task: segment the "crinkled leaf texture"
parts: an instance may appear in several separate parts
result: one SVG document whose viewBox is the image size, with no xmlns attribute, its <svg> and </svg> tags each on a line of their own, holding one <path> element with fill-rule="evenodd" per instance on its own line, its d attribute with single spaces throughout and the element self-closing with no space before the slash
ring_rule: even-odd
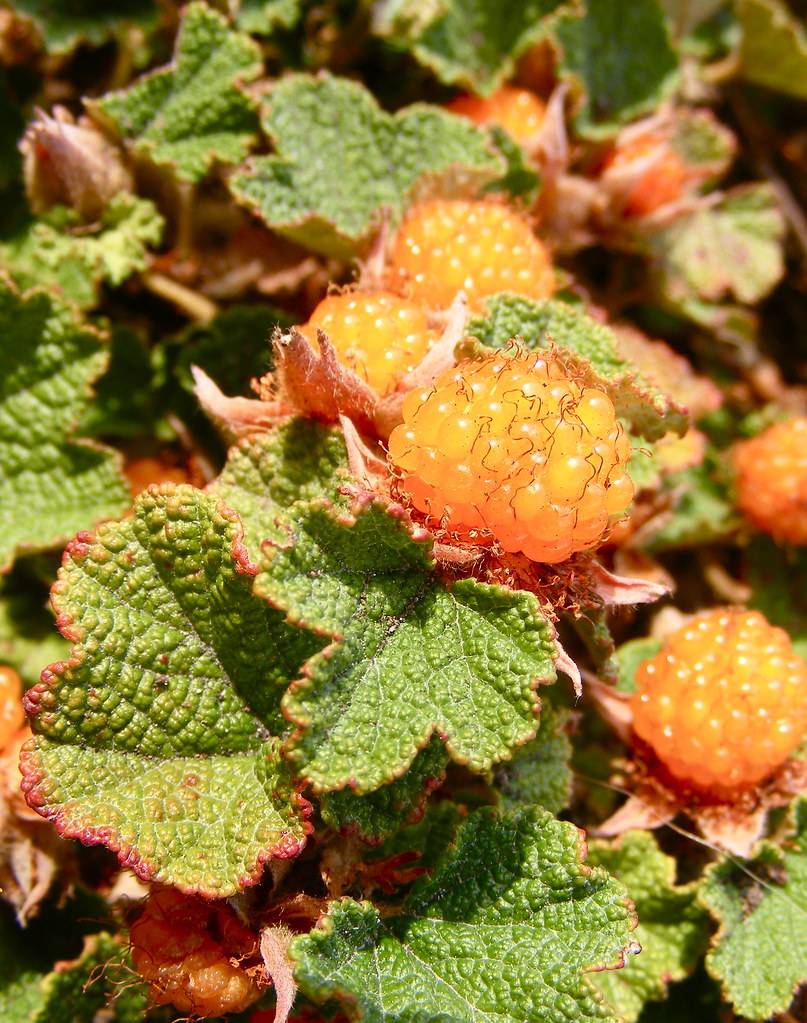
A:
<svg viewBox="0 0 807 1023">
<path fill-rule="evenodd" d="M 487 315 L 473 316 L 466 324 L 466 333 L 489 347 L 506 348 L 513 338 L 518 337 L 530 351 L 548 348 L 551 342 L 568 349 L 588 363 L 581 368 L 588 383 L 606 390 L 614 403 L 617 413 L 628 421 L 633 431 L 648 439 L 656 439 L 671 430 L 683 434 L 689 424 L 686 409 L 644 377 L 636 367 L 619 353 L 615 336 L 610 328 L 597 322 L 581 309 L 555 299 L 537 302 L 512 293 L 502 293 L 487 299 Z"/>
<path fill-rule="evenodd" d="M 224 17 L 203 3 L 189 4 L 185 11 L 171 64 L 140 79 L 127 89 L 106 95 L 90 106 L 96 115 L 112 120 L 121 136 L 135 149 L 149 154 L 156 163 L 173 165 L 179 178 L 189 182 L 199 181 L 207 174 L 216 159 L 235 165 L 245 157 L 257 133 L 258 121 L 253 101 L 238 88 L 238 83 L 251 80 L 259 74 L 262 66 L 259 48 L 249 37 L 231 30 Z"/>
<path fill-rule="evenodd" d="M 412 526 L 403 509 L 367 495 L 341 516 L 326 500 L 295 506 L 287 522 L 288 537 L 282 545 L 267 543 L 254 590 L 287 613 L 289 621 L 333 638 L 330 646 L 307 662 L 305 674 L 283 697 L 283 712 L 299 729 L 290 741 L 288 757 L 319 792 L 351 786 L 362 795 L 402 775 L 435 731 L 443 738 L 452 759 L 483 772 L 537 733 L 538 684 L 555 680 L 556 635 L 533 594 L 462 579 L 449 588 L 434 574 L 429 534 Z"/>
<path fill-rule="evenodd" d="M 296 964 L 295 975 L 303 994 L 317 1001 L 340 1000 L 348 1013 L 366 1023 L 434 1023 L 518 1023 L 537 1020 L 614 1020 L 583 973 L 621 966 L 626 952 L 638 950 L 632 941 L 633 910 L 624 887 L 600 868 L 584 866 L 581 834 L 572 824 L 560 822 L 539 808 L 529 807 L 500 818 L 487 809 L 473 813 L 462 823 L 455 842 L 431 876 L 416 883 L 400 915 L 380 917 L 374 906 L 345 899 L 333 905 L 328 916 L 308 935 L 292 942 L 289 951 Z"/>
<path fill-rule="evenodd" d="M 731 860 L 725 859 L 710 869 L 700 891 L 700 899 L 719 922 L 720 928 L 706 962 L 709 973 L 721 982 L 724 994 L 740 1015 L 753 1019 L 765 1019 L 788 1008 L 798 986 L 807 981 L 807 800 L 800 800 L 795 807 L 796 832 L 781 850 L 763 846 L 759 857 L 748 864 L 750 875 Z"/>
<path fill-rule="evenodd" d="M 80 4 L 67 0 L 15 0 L 13 7 L 19 12 L 33 19 L 43 36 L 47 49 L 52 52 L 63 53 L 70 51 L 82 41 L 99 45 L 115 32 L 122 32 L 132 25 L 147 31 L 153 29 L 158 21 L 159 9 L 154 0 L 117 0 L 113 5 L 106 0 L 84 0 Z"/>
<path fill-rule="evenodd" d="M 70 435 L 89 397 L 89 385 L 103 370 L 108 356 L 101 338 L 92 328 L 80 326 L 71 309 L 43 291 L 22 296 L 0 276 L 0 347 L 3 369 L 0 379 L 0 568 L 7 568 L 17 554 L 45 549 L 62 543 L 73 533 L 105 517 L 122 513 L 130 501 L 113 452 L 92 442 L 73 440 Z"/>
<path fill-rule="evenodd" d="M 503 810 L 510 810 L 522 805 L 536 804 L 553 813 L 559 813 L 569 805 L 572 782 L 571 759 L 573 747 L 565 730 L 570 714 L 566 709 L 553 707 L 543 700 L 538 734 L 515 753 L 511 760 L 501 765 L 494 773 L 494 780 L 500 792 L 500 805 Z"/>
<path fill-rule="evenodd" d="M 622 970 L 600 974 L 595 981 L 609 1003 L 627 1023 L 636 1023 L 646 1002 L 664 998 L 670 981 L 680 980 L 692 973 L 706 948 L 710 931 L 708 916 L 696 900 L 698 882 L 675 886 L 676 861 L 660 851 L 651 832 L 629 831 L 612 843 L 601 841 L 589 842 L 587 862 L 602 867 L 626 884 L 640 920 L 634 936 L 642 947 L 641 955 L 628 959 Z"/>
<path fill-rule="evenodd" d="M 462 86 L 482 95 L 489 95 L 513 73 L 516 60 L 526 48 L 546 35 L 546 19 L 562 6 L 563 0 L 515 0 L 505 4 L 481 0 L 450 0 L 446 2 L 414 4 L 409 0 L 389 0 L 375 5 L 374 28 L 380 34 L 393 38 L 396 44 L 409 46 L 419 62 L 432 69 L 441 81 Z"/>
<path fill-rule="evenodd" d="M 36 736 L 22 759 L 28 801 L 66 836 L 108 846 L 144 878 L 165 881 L 186 890 L 222 898 L 257 880 L 267 858 L 296 856 L 305 840 L 307 804 L 298 797 L 279 757 L 277 737 L 286 729 L 278 707 L 281 686 L 297 675 L 300 663 L 312 650 L 311 637 L 285 624 L 283 617 L 251 594 L 252 572 L 236 515 L 220 502 L 188 486 L 152 487 L 137 500 L 133 517 L 100 527 L 96 536 L 81 534 L 69 544 L 53 594 L 60 630 L 75 643 L 71 660 L 52 665 L 25 698 Z"/>
<path fill-rule="evenodd" d="M 377 216 L 385 206 L 398 218 L 412 189 L 423 176 L 453 175 L 479 187 L 507 172 L 506 159 L 492 147 L 488 133 L 464 119 L 427 104 L 414 105 L 391 115 L 382 110 L 370 92 L 357 82 L 330 76 L 289 75 L 276 83 L 269 97 L 263 126 L 275 143 L 275 155 L 253 157 L 244 170 L 233 174 L 228 183 L 237 200 L 251 207 L 270 227 L 316 251 L 339 256 L 353 255 L 358 245 L 368 237 Z"/>
</svg>

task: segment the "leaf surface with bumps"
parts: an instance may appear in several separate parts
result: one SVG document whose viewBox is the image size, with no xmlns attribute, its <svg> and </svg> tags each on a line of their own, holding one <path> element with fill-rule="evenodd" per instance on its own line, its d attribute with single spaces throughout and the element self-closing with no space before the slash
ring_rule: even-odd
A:
<svg viewBox="0 0 807 1023">
<path fill-rule="evenodd" d="M 304 995 L 321 1003 L 332 997 L 347 1004 L 350 1013 L 368 1023 L 423 1022 L 434 1020 L 459 1020 L 477 1023 L 524 1023 L 537 1019 L 614 1020 L 585 976 L 587 971 L 620 966 L 632 943 L 633 912 L 623 886 L 600 868 L 583 865 L 584 848 L 579 830 L 532 806 L 498 818 L 488 809 L 470 814 L 432 875 L 416 883 L 400 914 L 381 917 L 372 905 L 345 899 L 337 903 L 310 934 L 293 940 L 289 952 L 296 965 L 295 976 Z"/>
<path fill-rule="evenodd" d="M 245 169 L 234 173 L 228 183 L 237 200 L 247 205 L 273 229 L 316 251 L 339 256 L 350 256 L 368 236 L 382 208 L 388 208 L 396 220 L 402 213 L 409 193 L 424 175 L 434 178 L 453 173 L 479 187 L 503 175 L 507 169 L 506 159 L 493 148 L 488 134 L 465 119 L 425 104 L 411 106 L 391 115 L 382 110 L 370 92 L 357 82 L 330 76 L 289 75 L 276 83 L 268 99 L 263 125 L 276 146 L 274 155 L 253 157 Z"/>
<path fill-rule="evenodd" d="M 16 555 L 58 545 L 79 529 L 86 528 L 99 519 L 124 512 L 130 500 L 113 452 L 92 442 L 72 440 L 71 433 L 89 397 L 89 384 L 102 372 L 108 356 L 101 338 L 95 330 L 80 326 L 71 310 L 42 291 L 23 296 L 0 277 L 0 333 L 3 368 L 0 396 L 0 568 L 7 568 Z"/>
<path fill-rule="evenodd" d="M 71 51 L 82 41 L 98 46 L 111 35 L 135 26 L 144 30 L 150 30 L 157 25 L 160 10 L 154 0 L 118 0 L 112 5 L 106 0 L 84 0 L 80 4 L 67 0 L 15 0 L 15 8 L 32 19 L 42 34 L 47 48 L 50 52 L 61 54 Z"/>
<path fill-rule="evenodd" d="M 237 85 L 257 77 L 262 67 L 259 49 L 249 37 L 231 30 L 224 17 L 204 4 L 196 2 L 185 9 L 172 63 L 140 79 L 123 91 L 106 94 L 91 106 L 97 114 L 112 121 L 123 139 L 138 152 L 149 154 L 156 163 L 172 165 L 181 181 L 198 182 L 207 174 L 215 160 L 236 165 L 245 157 L 257 133 L 258 121 L 254 103 Z"/>
<path fill-rule="evenodd" d="M 571 715 L 567 709 L 553 707 L 543 700 L 538 735 L 515 752 L 511 760 L 499 766 L 494 773 L 494 780 L 500 793 L 500 805 L 503 810 L 510 810 L 522 805 L 536 804 L 557 815 L 570 804 L 572 777 L 571 766 L 572 746 L 565 729 Z"/>
<path fill-rule="evenodd" d="M 615 336 L 610 328 L 597 322 L 581 309 L 556 299 L 536 301 L 511 293 L 502 293 L 487 299 L 487 314 L 471 317 L 466 324 L 465 333 L 488 347 L 505 348 L 517 336 L 530 351 L 549 348 L 551 342 L 568 349 L 585 361 L 581 368 L 587 384 L 605 389 L 613 402 L 618 415 L 627 420 L 635 432 L 649 439 L 656 439 L 671 430 L 684 434 L 688 424 L 686 409 L 643 377 L 639 370 L 619 353 Z"/>
<path fill-rule="evenodd" d="M 100 527 L 96 536 L 81 533 L 69 546 L 53 595 L 61 631 L 76 644 L 70 660 L 52 665 L 25 698 L 36 737 L 24 760 L 28 800 L 66 836 L 109 846 L 144 878 L 172 883 L 185 890 L 223 897 L 258 879 L 263 861 L 273 856 L 295 856 L 306 836 L 305 810 L 278 755 L 276 736 L 287 728 L 278 708 L 281 691 L 316 645 L 306 633 L 286 625 L 282 615 L 251 594 L 252 574 L 236 514 L 212 497 L 186 486 L 168 486 L 141 494 L 132 517 Z"/>
<path fill-rule="evenodd" d="M 287 613 L 289 621 L 333 638 L 330 646 L 307 662 L 304 676 L 283 698 L 283 711 L 297 727 L 287 755 L 318 792 L 351 786 L 359 794 L 370 792 L 402 775 L 435 731 L 444 739 L 451 757 L 475 771 L 484 771 L 537 733 L 538 683 L 554 681 L 555 633 L 534 595 L 462 578 L 449 589 L 433 571 L 430 535 L 413 527 L 401 508 L 367 496 L 342 516 L 325 500 L 295 506 L 287 524 L 288 536 L 282 544 L 265 543 L 265 555 L 254 590 Z"/>
</svg>

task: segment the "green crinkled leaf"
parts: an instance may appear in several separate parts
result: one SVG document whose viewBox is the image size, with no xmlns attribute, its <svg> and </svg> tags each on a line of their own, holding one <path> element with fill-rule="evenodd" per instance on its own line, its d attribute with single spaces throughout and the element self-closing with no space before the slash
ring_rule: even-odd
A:
<svg viewBox="0 0 807 1023">
<path fill-rule="evenodd" d="M 507 160 L 507 170 L 503 176 L 487 185 L 485 191 L 493 193 L 508 193 L 528 206 L 533 203 L 540 189 L 541 178 L 522 147 L 511 138 L 506 131 L 493 123 L 488 129 L 496 147 Z"/>
<path fill-rule="evenodd" d="M 429 793 L 442 779 L 448 760 L 443 743 L 433 736 L 426 747 L 418 753 L 410 767 L 402 776 L 366 795 L 356 796 L 349 787 L 335 792 L 322 794 L 319 801 L 323 818 L 333 829 L 346 833 L 356 833 L 365 841 L 376 842 L 400 828 L 423 812 L 424 803 Z"/>
<path fill-rule="evenodd" d="M 375 6 L 374 27 L 377 32 L 410 49 L 418 61 L 432 69 L 443 83 L 459 85 L 482 95 L 489 95 L 513 73 L 516 60 L 526 48 L 546 35 L 545 20 L 563 5 L 563 0 L 516 0 L 505 4 L 490 0 L 442 0 L 435 2 L 412 3 L 407 0 L 387 0 Z"/>
<path fill-rule="evenodd" d="M 275 155 L 252 157 L 245 170 L 234 173 L 228 183 L 237 200 L 247 205 L 272 228 L 316 251 L 340 256 L 351 255 L 368 236 L 382 208 L 387 206 L 396 218 L 403 212 L 409 192 L 424 175 L 460 174 L 480 187 L 507 172 L 506 160 L 491 146 L 489 133 L 464 119 L 427 104 L 413 105 L 391 116 L 380 108 L 371 93 L 356 81 L 328 76 L 289 75 L 277 82 L 270 95 L 263 126 L 275 143 Z"/>
<path fill-rule="evenodd" d="M 780 849 L 764 846 L 759 856 L 747 865 L 759 880 L 755 880 L 727 858 L 708 870 L 699 898 L 718 921 L 720 928 L 706 962 L 709 973 L 721 982 L 725 997 L 733 1003 L 736 1012 L 751 1019 L 765 1019 L 788 1008 L 798 985 L 807 981 L 807 801 L 801 800 L 795 805 L 796 832 Z"/>
<path fill-rule="evenodd" d="M 179 179 L 190 182 L 200 181 L 210 170 L 215 160 L 235 165 L 245 157 L 256 136 L 258 124 L 254 103 L 237 85 L 257 77 L 262 67 L 259 49 L 249 37 L 230 30 L 224 17 L 203 3 L 195 2 L 186 7 L 171 64 L 141 78 L 127 89 L 106 95 L 92 105 L 92 109 L 114 122 L 120 135 L 137 151 L 149 154 L 156 163 L 172 165 Z"/>
<path fill-rule="evenodd" d="M 286 527 L 277 520 L 285 518 L 288 509 L 297 501 L 308 501 L 332 492 L 342 475 L 347 482 L 347 454 L 343 434 L 337 429 L 323 425 L 312 419 L 296 418 L 267 434 L 262 434 L 246 439 L 230 449 L 227 462 L 215 486 L 215 493 L 238 512 L 245 532 L 245 543 L 252 559 L 259 559 L 262 542 L 270 537 L 281 542 L 287 535 Z"/>
<path fill-rule="evenodd" d="M 72 429 L 89 397 L 89 384 L 102 370 L 108 354 L 96 331 L 80 327 L 71 311 L 54 298 L 39 291 L 22 297 L 0 277 L 0 348 L 4 370 L 0 379 L 0 568 L 7 568 L 17 554 L 55 547 L 79 529 L 86 528 L 99 519 L 124 512 L 130 500 L 112 452 L 91 442 L 71 440 Z"/>
<path fill-rule="evenodd" d="M 664 485 L 671 493 L 673 501 L 669 510 L 647 524 L 642 543 L 643 548 L 654 552 L 701 545 L 730 536 L 740 526 L 740 520 L 730 496 L 725 475 L 725 468 L 714 455 L 699 465 L 668 476 Z"/>
<path fill-rule="evenodd" d="M 514 294 L 502 293 L 487 300 L 488 314 L 469 318 L 464 331 L 488 347 L 505 348 L 513 337 L 519 336 L 528 350 L 537 350 L 549 347 L 550 340 L 586 360 L 590 367 L 584 367 L 587 382 L 601 387 L 608 392 L 619 415 L 628 421 L 633 431 L 653 440 L 671 430 L 683 433 L 689 424 L 686 410 L 644 378 L 634 366 L 619 354 L 614 334 L 607 326 L 597 323 L 581 309 L 557 300 L 534 301 Z"/>
<path fill-rule="evenodd" d="M 66 207 L 55 207 L 39 220 L 31 221 L 13 235 L 0 242 L 0 267 L 5 268 L 22 288 L 45 286 L 84 308 L 97 305 L 101 283 L 118 286 L 134 273 L 146 269 L 148 262 L 148 247 L 157 245 L 161 239 L 164 221 L 152 202 L 121 192 L 106 205 L 98 223 L 90 230 L 80 223 L 79 213 Z"/>
<path fill-rule="evenodd" d="M 527 804 L 541 805 L 551 813 L 557 814 L 567 807 L 571 796 L 572 774 L 570 766 L 572 747 L 565 730 L 571 714 L 565 709 L 553 707 L 543 700 L 538 733 L 535 738 L 517 750 L 512 759 L 497 768 L 494 777 L 500 792 L 500 804 L 503 810 L 511 810 Z"/>
<path fill-rule="evenodd" d="M 748 80 L 801 99 L 807 99 L 807 40 L 803 20 L 799 20 L 781 0 L 735 0 L 734 8 L 741 30 L 741 40 L 739 50 L 739 73 Z"/>
<path fill-rule="evenodd" d="M 334 643 L 307 663 L 304 677 L 284 695 L 283 711 L 299 730 L 292 738 L 288 756 L 318 792 L 350 786 L 362 795 L 401 776 L 435 730 L 444 739 L 451 758 L 483 772 L 537 733 L 537 684 L 554 680 L 555 630 L 543 616 L 535 595 L 463 579 L 448 589 L 434 573 L 429 535 L 413 531 L 401 508 L 368 498 L 342 517 L 324 500 L 295 506 L 288 520 L 288 536 L 281 546 L 264 545 L 265 558 L 256 581 L 255 591 L 286 612 L 290 621 L 334 638 Z"/>
<path fill-rule="evenodd" d="M 537 808 L 526 808 L 499 819 L 489 810 L 477 811 L 462 823 L 454 845 L 431 876 L 416 883 L 400 915 L 381 918 L 374 906 L 346 899 L 332 905 L 329 915 L 308 935 L 295 939 L 289 947 L 302 993 L 316 1001 L 339 999 L 353 1018 L 360 1016 L 364 1023 L 427 1023 L 434 1020 L 509 1023 L 538 1020 L 614 1020 L 583 972 L 619 966 L 631 945 L 632 912 L 624 887 L 596 866 L 592 871 L 581 863 L 584 854 L 580 831 Z"/>
<path fill-rule="evenodd" d="M 271 34 L 276 28 L 289 29 L 293 28 L 302 15 L 302 0 L 240 0 L 237 6 L 236 23 L 241 30 L 252 33 L 261 34 Z"/>
<path fill-rule="evenodd" d="M 660 851 L 651 833 L 643 831 L 629 831 L 613 843 L 594 841 L 589 843 L 587 863 L 601 867 L 626 884 L 640 921 L 633 935 L 641 946 L 641 954 L 627 960 L 623 969 L 597 974 L 596 982 L 608 1002 L 626 1023 L 637 1021 L 646 1002 L 665 998 L 669 982 L 683 979 L 693 972 L 708 943 L 710 928 L 708 915 L 696 902 L 697 882 L 686 885 L 675 885 L 676 860 Z"/>
<path fill-rule="evenodd" d="M 132 26 L 149 31 L 156 27 L 159 14 L 158 5 L 152 0 L 117 0 L 113 5 L 106 0 L 83 0 L 78 4 L 70 0 L 14 0 L 13 8 L 32 19 L 42 34 L 48 51 L 64 54 L 83 42 L 99 45 L 111 35 Z"/>
<path fill-rule="evenodd" d="M 582 17 L 573 14 L 560 17 L 554 30 L 562 51 L 560 73 L 579 82 L 584 90 L 583 104 L 575 119 L 576 128 L 584 137 L 599 138 L 613 134 L 618 127 L 655 108 L 671 91 L 677 83 L 678 60 L 669 40 L 662 10 L 657 0 L 632 0 L 628 4 L 605 0 L 586 0 L 586 10 Z"/>
<path fill-rule="evenodd" d="M 465 814 L 458 804 L 450 800 L 443 800 L 435 803 L 428 803 L 421 820 L 402 829 L 389 836 L 380 846 L 373 850 L 367 858 L 371 861 L 393 857 L 403 853 L 418 853 L 417 865 L 431 870 L 443 859 L 446 849 L 453 843 L 459 825 Z"/>
<path fill-rule="evenodd" d="M 804 585 L 805 574 L 807 570 L 807 547 L 785 548 L 779 546 L 769 537 L 757 533 L 744 550 L 744 576 L 752 594 L 747 606 L 762 612 L 769 622 L 786 630 L 800 656 L 807 657 L 807 592 Z"/>
<path fill-rule="evenodd" d="M 61 631 L 76 644 L 70 661 L 52 665 L 26 697 L 37 744 L 24 758 L 29 801 L 64 834 L 91 844 L 105 843 L 144 878 L 162 880 L 187 890 L 222 897 L 257 879 L 264 859 L 295 855 L 306 836 L 304 813 L 271 738 L 287 729 L 278 709 L 281 686 L 289 683 L 313 648 L 312 637 L 283 623 L 283 617 L 251 594 L 252 575 L 236 514 L 215 499 L 188 486 L 151 488 L 137 499 L 133 517 L 100 527 L 96 537 L 84 532 L 70 543 L 52 595 Z"/>
<path fill-rule="evenodd" d="M 783 246 L 785 223 L 772 189 L 765 183 L 735 188 L 716 204 L 679 218 L 667 229 L 651 236 L 649 240 L 654 260 L 654 273 L 666 301 L 685 308 L 689 302 L 705 301 L 712 303 L 733 297 L 741 303 L 754 304 L 767 295 L 784 274 Z"/>
</svg>

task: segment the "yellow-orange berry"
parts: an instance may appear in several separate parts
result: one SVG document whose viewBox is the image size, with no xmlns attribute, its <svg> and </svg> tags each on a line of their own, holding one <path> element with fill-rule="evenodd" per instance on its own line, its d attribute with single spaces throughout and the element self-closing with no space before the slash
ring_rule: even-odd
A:
<svg viewBox="0 0 807 1023">
<path fill-rule="evenodd" d="M 667 638 L 661 651 L 638 668 L 636 675 L 637 690 L 632 698 L 633 729 L 650 746 L 671 775 L 698 790 L 724 796 L 763 781 L 777 769 L 798 746 L 807 728 L 807 663 L 794 653 L 787 633 L 769 623 L 759 612 L 733 609 L 718 609 L 703 613 Z"/>
<path fill-rule="evenodd" d="M 738 505 L 743 514 L 756 528 L 773 536 L 776 540 L 797 545 L 807 545 L 807 417 L 799 417 L 788 421 L 774 424 L 755 437 L 738 445 L 734 452 L 734 459 Z"/>
<path fill-rule="evenodd" d="M 653 131 L 633 137 L 610 152 L 604 161 L 604 169 L 626 167 L 650 156 L 655 155 L 651 165 L 638 177 L 627 198 L 623 212 L 626 217 L 646 216 L 660 207 L 681 197 L 689 177 L 686 165 L 680 155 L 673 149 L 665 135 Z"/>
<path fill-rule="evenodd" d="M 533 92 L 527 89 L 511 85 L 503 85 L 490 97 L 485 98 L 469 93 L 462 94 L 456 97 L 446 105 L 446 110 L 466 117 L 478 124 L 497 124 L 503 128 L 518 142 L 523 142 L 530 138 L 542 126 L 546 112 L 546 103 Z"/>
<path fill-rule="evenodd" d="M 506 552 L 520 552 L 539 562 L 558 562 L 601 543 L 613 516 L 623 512 L 633 497 L 633 485 L 624 468 L 630 457 L 630 445 L 606 393 L 587 386 L 552 353 L 507 352 L 495 353 L 478 362 L 465 362 L 441 376 L 429 390 L 410 392 L 403 404 L 403 423 L 391 433 L 388 458 L 403 497 L 432 522 L 459 536 L 496 540 Z"/>
<path fill-rule="evenodd" d="M 263 989 L 253 977 L 261 972 L 257 936 L 246 929 L 225 905 L 206 902 L 169 888 L 157 888 L 149 896 L 144 909 L 129 931 L 133 966 L 149 985 L 149 994 L 156 1004 L 172 1004 L 183 1013 L 199 1017 L 218 1016 L 226 1013 L 243 1011 L 256 1001 Z"/>
<path fill-rule="evenodd" d="M 493 202 L 456 200 L 435 200 L 414 206 L 397 231 L 391 257 L 392 276 L 412 299 L 433 308 L 447 308 L 460 290 L 464 291 L 472 309 L 479 309 L 483 298 L 502 291 L 512 291 L 534 299 L 548 298 L 555 290 L 555 277 L 548 251 L 524 220 L 505 205 Z"/>
<path fill-rule="evenodd" d="M 428 326 L 425 314 L 421 307 L 390 292 L 353 292 L 329 295 L 316 307 L 307 324 L 299 328 L 316 351 L 316 329 L 320 328 L 327 334 L 341 362 L 350 368 L 380 394 L 394 390 L 401 378 L 417 366 L 434 343 L 437 336 Z"/>
<path fill-rule="evenodd" d="M 23 686 L 19 675 L 12 667 L 5 665 L 0 665 L 0 751 L 4 750 L 11 742 L 25 722 L 25 715 L 22 705 Z"/>
</svg>

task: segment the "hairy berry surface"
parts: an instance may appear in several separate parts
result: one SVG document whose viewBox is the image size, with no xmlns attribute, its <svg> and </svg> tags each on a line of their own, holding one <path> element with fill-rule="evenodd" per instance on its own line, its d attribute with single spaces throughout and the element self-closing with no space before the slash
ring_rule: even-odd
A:
<svg viewBox="0 0 807 1023">
<path fill-rule="evenodd" d="M 464 291 L 472 309 L 479 309 L 482 298 L 504 291 L 512 291 L 537 300 L 549 297 L 555 291 L 555 276 L 547 249 L 533 233 L 528 223 L 506 206 L 496 202 L 453 200 L 435 200 L 414 206 L 398 229 L 392 250 L 391 265 L 393 279 L 414 300 L 433 308 L 447 308 L 460 290 Z"/>
<path fill-rule="evenodd" d="M 436 333 L 429 328 L 422 308 L 390 292 L 364 293 L 359 291 L 328 295 L 316 308 L 307 323 L 299 329 L 317 351 L 316 330 L 321 329 L 327 334 L 341 362 L 350 368 L 380 394 L 394 390 L 399 380 L 419 363 L 436 340 Z"/>
<path fill-rule="evenodd" d="M 516 141 L 523 142 L 530 138 L 542 126 L 546 112 L 546 103 L 531 90 L 507 84 L 500 87 L 494 94 L 487 98 L 468 93 L 457 96 L 446 105 L 446 109 L 453 113 L 464 116 L 478 124 L 497 124 L 508 132 Z"/>
<path fill-rule="evenodd" d="M 522 553 L 539 562 L 561 562 L 575 552 L 591 549 L 603 539 L 612 517 L 624 511 L 633 497 L 633 485 L 624 468 L 630 456 L 630 443 L 617 419 L 611 400 L 603 391 L 586 386 L 551 352 L 495 353 L 478 362 L 465 362 L 441 376 L 431 389 L 411 392 L 403 403 L 404 423 L 394 429 L 389 441 L 389 460 L 403 498 L 434 523 L 462 538 L 497 541 L 504 551 Z"/>
<path fill-rule="evenodd" d="M 653 750 L 671 775 L 695 788 L 722 796 L 762 781 L 774 772 L 798 746 L 807 727 L 807 664 L 793 652 L 788 634 L 770 623 L 757 611 L 718 609 L 701 614 L 668 638 L 660 652 L 637 669 L 637 690 L 632 699 L 634 730 Z"/>
<path fill-rule="evenodd" d="M 760 530 L 780 541 L 797 545 L 807 545 L 807 417 L 799 417 L 769 427 L 757 436 L 738 445 L 734 453 L 738 505 L 747 519 Z"/>
</svg>

